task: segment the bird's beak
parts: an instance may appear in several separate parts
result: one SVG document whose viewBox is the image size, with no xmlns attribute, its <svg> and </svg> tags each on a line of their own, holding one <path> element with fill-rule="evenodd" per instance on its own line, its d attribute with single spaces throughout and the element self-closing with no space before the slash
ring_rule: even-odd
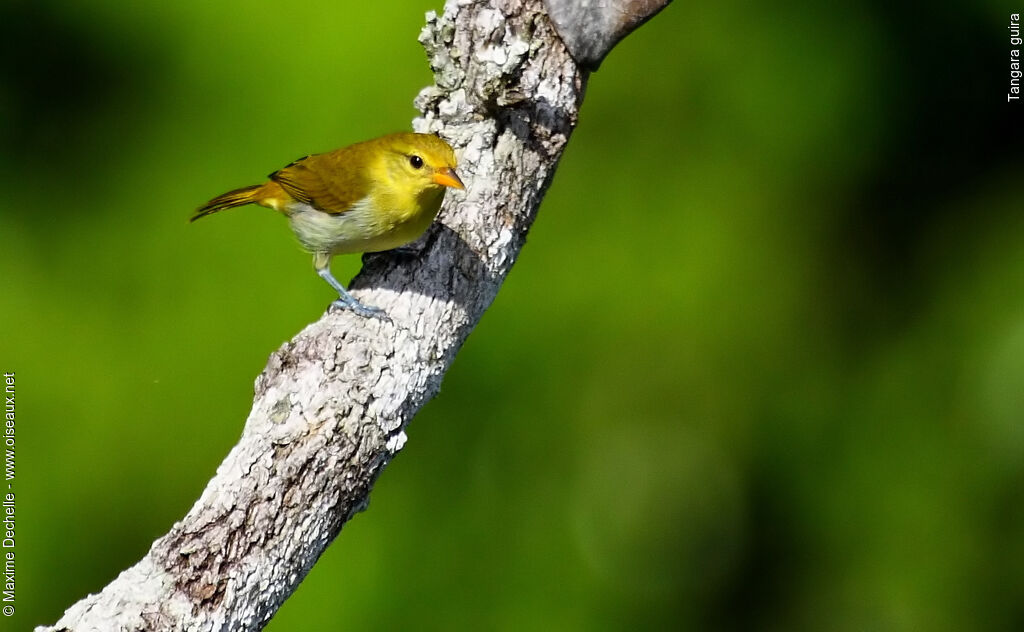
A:
<svg viewBox="0 0 1024 632">
<path fill-rule="evenodd" d="M 460 189 L 465 189 L 464 184 L 454 170 L 448 167 L 444 167 L 435 171 L 433 177 L 433 181 L 440 185 Z"/>
</svg>

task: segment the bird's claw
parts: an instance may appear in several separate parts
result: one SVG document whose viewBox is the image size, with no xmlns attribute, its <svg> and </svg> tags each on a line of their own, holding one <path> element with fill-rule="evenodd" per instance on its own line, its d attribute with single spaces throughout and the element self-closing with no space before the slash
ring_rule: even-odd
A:
<svg viewBox="0 0 1024 632">
<path fill-rule="evenodd" d="M 339 310 L 348 310 L 367 318 L 374 318 L 391 323 L 391 319 L 383 309 L 366 305 L 357 301 L 348 301 L 342 298 L 339 298 L 332 302 L 328 309 L 336 308 Z"/>
</svg>

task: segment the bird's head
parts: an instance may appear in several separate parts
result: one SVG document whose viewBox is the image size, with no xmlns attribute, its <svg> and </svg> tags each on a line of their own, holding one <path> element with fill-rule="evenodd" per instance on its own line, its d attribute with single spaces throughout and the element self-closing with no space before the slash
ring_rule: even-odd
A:
<svg viewBox="0 0 1024 632">
<path fill-rule="evenodd" d="M 464 185 L 455 171 L 456 158 L 450 145 L 438 137 L 430 134 L 408 133 L 396 133 L 381 138 L 383 161 L 387 175 L 393 186 L 412 196 L 419 197 L 425 194 L 429 196 L 441 194 L 448 187 L 463 189 Z"/>
</svg>

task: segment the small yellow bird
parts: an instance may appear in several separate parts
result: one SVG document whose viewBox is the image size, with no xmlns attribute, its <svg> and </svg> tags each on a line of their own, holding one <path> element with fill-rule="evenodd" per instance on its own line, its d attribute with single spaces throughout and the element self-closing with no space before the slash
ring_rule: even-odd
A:
<svg viewBox="0 0 1024 632">
<path fill-rule="evenodd" d="M 226 209 L 255 203 L 278 211 L 288 216 L 291 228 L 304 248 L 312 254 L 316 272 L 340 294 L 334 305 L 366 316 L 385 317 L 383 310 L 360 303 L 330 273 L 330 261 L 333 255 L 390 250 L 412 242 L 425 232 L 437 215 L 447 187 L 463 189 L 464 185 L 454 169 L 457 163 L 451 146 L 437 136 L 417 133 L 395 133 L 326 153 L 306 156 L 269 175 L 269 182 L 230 191 L 214 198 L 195 211 L 189 221 Z"/>
</svg>

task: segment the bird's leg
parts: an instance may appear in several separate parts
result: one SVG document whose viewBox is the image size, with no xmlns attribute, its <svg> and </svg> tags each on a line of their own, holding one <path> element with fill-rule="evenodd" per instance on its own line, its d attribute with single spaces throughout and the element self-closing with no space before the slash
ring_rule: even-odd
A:
<svg viewBox="0 0 1024 632">
<path fill-rule="evenodd" d="M 368 306 L 358 301 L 345 289 L 343 285 L 334 278 L 330 271 L 330 255 L 323 253 L 315 253 L 314 258 L 314 266 L 318 274 L 322 278 L 339 293 L 339 299 L 332 302 L 332 306 L 342 309 L 348 309 L 362 316 L 388 320 L 386 312 L 379 308 Z"/>
</svg>

